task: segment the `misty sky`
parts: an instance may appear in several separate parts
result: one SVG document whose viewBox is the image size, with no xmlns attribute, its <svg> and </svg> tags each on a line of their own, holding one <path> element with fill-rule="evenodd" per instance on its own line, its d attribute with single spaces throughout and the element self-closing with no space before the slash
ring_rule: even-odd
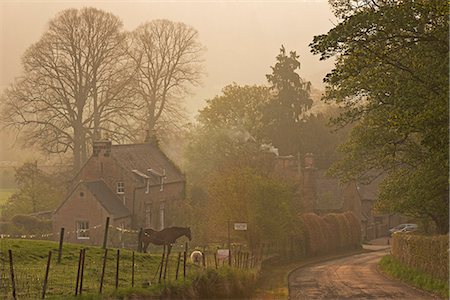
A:
<svg viewBox="0 0 450 300">
<path fill-rule="evenodd" d="M 300 76 L 312 82 L 314 88 L 323 89 L 322 79 L 334 64 L 330 61 L 320 62 L 317 56 L 312 55 L 308 46 L 314 35 L 326 33 L 336 22 L 326 1 L 206 1 L 50 1 L 18 1 L 0 0 L 0 87 L 8 86 L 21 72 L 20 60 L 23 53 L 30 45 L 38 40 L 47 27 L 47 22 L 63 9 L 75 7 L 93 6 L 110 12 L 122 19 L 126 30 L 133 30 L 139 25 L 150 20 L 164 18 L 174 21 L 180 21 L 190 25 L 198 30 L 201 42 L 207 49 L 205 56 L 205 68 L 206 74 L 202 86 L 194 89 L 186 104 L 192 116 L 204 105 L 204 100 L 219 94 L 224 86 L 233 82 L 240 84 L 266 84 L 265 74 L 269 73 L 282 44 L 289 50 L 296 50 L 300 56 L 301 66 Z"/>
</svg>

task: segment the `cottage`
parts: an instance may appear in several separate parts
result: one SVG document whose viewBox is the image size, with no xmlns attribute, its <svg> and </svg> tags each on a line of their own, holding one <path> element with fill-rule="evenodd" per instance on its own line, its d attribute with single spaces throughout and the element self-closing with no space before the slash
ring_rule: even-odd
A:
<svg viewBox="0 0 450 300">
<path fill-rule="evenodd" d="M 88 160 L 72 181 L 71 191 L 63 203 L 58 207 L 53 216 L 53 226 L 56 234 L 63 226 L 67 232 L 66 241 L 93 244 L 101 244 L 105 221 L 109 217 L 111 226 L 122 231 L 126 229 L 136 230 L 142 227 L 158 230 L 177 224 L 173 211 L 177 209 L 185 197 L 185 178 L 181 172 L 161 150 L 156 143 L 150 143 L 119 145 L 112 145 L 111 141 L 96 141 L 93 145 L 93 154 Z"/>
</svg>

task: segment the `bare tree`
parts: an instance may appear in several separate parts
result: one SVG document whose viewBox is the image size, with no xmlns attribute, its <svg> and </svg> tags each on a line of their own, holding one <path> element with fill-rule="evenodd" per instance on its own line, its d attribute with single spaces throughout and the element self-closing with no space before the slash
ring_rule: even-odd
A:
<svg viewBox="0 0 450 300">
<path fill-rule="evenodd" d="M 134 71 L 127 54 L 125 34 L 122 29 L 122 22 L 116 16 L 94 8 L 84 8 L 80 10 L 70 9 L 63 11 L 50 21 L 48 29 L 37 43 L 33 44 L 26 52 L 23 58 L 24 76 L 9 88 L 2 97 L 2 118 L 6 126 L 16 128 L 27 144 L 36 144 L 49 153 L 65 153 L 70 150 L 73 152 L 74 171 L 79 170 L 88 155 L 88 145 L 92 139 L 99 138 L 101 130 L 107 131 L 112 139 L 120 140 L 132 138 L 128 125 L 127 113 L 134 108 L 134 103 L 122 100 L 132 96 L 132 90 L 128 88 Z"/>
<path fill-rule="evenodd" d="M 202 56 L 204 49 L 198 39 L 198 32 L 193 28 L 183 23 L 179 23 L 166 20 L 155 20 L 140 26 L 132 32 L 129 55 L 136 66 L 135 80 L 133 86 L 138 100 L 142 108 L 136 116 L 137 120 L 141 122 L 143 127 L 150 131 L 168 129 L 168 124 L 176 126 L 183 117 L 180 101 L 189 92 L 189 88 L 198 85 L 202 72 Z"/>
</svg>

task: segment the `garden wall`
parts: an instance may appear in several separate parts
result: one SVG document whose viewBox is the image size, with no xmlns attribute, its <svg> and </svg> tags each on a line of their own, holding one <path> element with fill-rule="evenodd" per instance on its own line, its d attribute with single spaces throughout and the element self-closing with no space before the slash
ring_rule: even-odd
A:
<svg viewBox="0 0 450 300">
<path fill-rule="evenodd" d="M 449 277 L 449 265 L 448 261 L 449 237 L 448 235 L 438 236 L 428 236 L 405 234 L 393 234 L 392 251 L 392 255 L 403 264 L 415 268 L 431 275 L 434 277 L 447 281 Z"/>
</svg>

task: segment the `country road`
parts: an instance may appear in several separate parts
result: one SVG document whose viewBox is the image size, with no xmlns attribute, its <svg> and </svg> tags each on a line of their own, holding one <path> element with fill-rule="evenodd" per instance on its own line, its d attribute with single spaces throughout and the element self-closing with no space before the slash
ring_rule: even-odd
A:
<svg viewBox="0 0 450 300">
<path fill-rule="evenodd" d="M 398 281 L 387 278 L 378 271 L 377 264 L 381 257 L 387 254 L 388 250 L 366 253 L 300 268 L 291 273 L 289 277 L 289 299 L 395 299 L 437 299 L 429 294 L 410 287 Z"/>
</svg>

